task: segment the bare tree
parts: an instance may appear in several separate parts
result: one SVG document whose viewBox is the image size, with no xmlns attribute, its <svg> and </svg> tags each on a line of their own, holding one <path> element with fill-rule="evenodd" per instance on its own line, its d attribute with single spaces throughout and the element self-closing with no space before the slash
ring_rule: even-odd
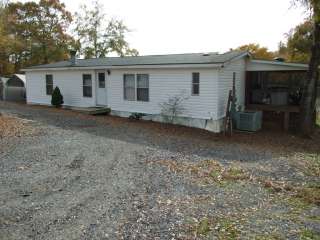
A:
<svg viewBox="0 0 320 240">
<path fill-rule="evenodd" d="M 85 58 L 95 58 L 106 57 L 110 53 L 114 52 L 120 56 L 138 56 L 138 50 L 129 47 L 129 44 L 126 39 L 126 35 L 131 31 L 129 29 L 122 20 L 114 19 L 108 19 L 104 11 L 103 4 L 98 0 L 94 0 L 91 4 L 85 5 L 81 5 L 80 11 L 75 13 L 75 31 L 78 44 L 78 49 L 80 49 L 81 54 L 85 56 Z"/>
<path fill-rule="evenodd" d="M 165 102 L 160 104 L 161 110 L 161 114 L 172 124 L 175 118 L 176 117 L 184 113 L 186 110 L 184 106 L 184 102 L 190 97 L 186 96 L 184 92 L 180 92 L 182 93 L 173 96 L 169 96 L 168 100 Z"/>
</svg>

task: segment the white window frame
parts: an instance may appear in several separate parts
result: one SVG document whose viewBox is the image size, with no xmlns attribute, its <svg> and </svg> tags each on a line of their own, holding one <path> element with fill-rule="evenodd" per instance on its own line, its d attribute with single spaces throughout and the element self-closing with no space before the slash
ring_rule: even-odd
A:
<svg viewBox="0 0 320 240">
<path fill-rule="evenodd" d="M 191 81 L 191 95 L 194 96 L 199 96 L 200 94 L 200 72 L 192 72 Z M 194 74 L 198 74 L 198 83 L 194 83 Z M 196 84 L 198 87 L 198 93 L 194 93 L 195 88 L 194 87 Z"/>
<path fill-rule="evenodd" d="M 150 74 L 146 73 L 130 73 L 128 72 L 123 74 L 123 97 L 124 101 L 128 101 L 132 102 L 133 101 L 145 103 L 150 102 Z M 139 88 L 142 89 L 148 89 L 148 98 L 145 102 L 145 100 L 138 100 L 138 75 L 147 75 L 148 77 L 147 88 Z M 134 99 L 126 99 L 125 95 L 125 75 L 133 75 L 134 77 L 134 92 L 135 94 Z"/>
<path fill-rule="evenodd" d="M 149 84 L 149 74 L 147 74 L 139 73 L 135 75 L 136 77 L 136 101 L 143 102 L 149 102 L 149 95 L 150 91 Z M 138 89 L 148 89 L 148 96 L 147 100 L 138 100 Z M 147 87 L 138 87 L 138 75 L 146 75 L 147 77 Z"/>
<path fill-rule="evenodd" d="M 84 94 L 82 94 L 84 98 L 92 98 L 93 96 L 93 83 L 92 74 L 88 73 L 83 73 L 82 76 L 82 93 Z M 86 75 L 90 76 L 91 80 L 91 85 L 85 85 L 84 82 L 84 76 Z M 91 96 L 85 96 L 84 92 L 84 88 L 86 87 L 90 87 L 91 89 Z"/>
<path fill-rule="evenodd" d="M 130 73 L 127 73 L 123 74 L 123 99 L 126 101 L 136 101 L 136 81 L 135 74 Z M 133 93 L 134 91 L 134 99 L 128 99 L 126 96 L 125 78 L 126 75 L 130 75 L 132 76 L 133 74 L 134 86 L 135 87 L 129 87 L 134 89 Z"/>
<path fill-rule="evenodd" d="M 46 93 L 47 96 L 51 96 L 53 92 L 54 90 L 53 78 L 53 74 L 46 74 L 45 77 Z M 50 76 L 51 76 L 52 84 L 48 84 L 47 81 L 48 81 L 47 77 Z M 49 93 L 48 92 L 48 87 L 51 86 L 51 94 Z"/>
</svg>

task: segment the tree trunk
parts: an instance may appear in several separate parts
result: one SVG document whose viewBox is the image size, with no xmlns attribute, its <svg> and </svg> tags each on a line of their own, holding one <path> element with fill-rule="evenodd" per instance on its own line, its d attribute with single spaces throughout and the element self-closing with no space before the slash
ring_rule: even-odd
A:
<svg viewBox="0 0 320 240">
<path fill-rule="evenodd" d="M 317 89 L 317 83 L 319 76 L 320 54 L 320 28 L 319 9 L 316 5 L 314 8 L 314 40 L 311 52 L 311 58 L 309 64 L 309 68 L 306 81 L 304 85 L 303 93 L 301 103 L 301 113 L 300 126 L 302 135 L 307 137 L 311 136 L 315 126 L 315 108 Z"/>
</svg>

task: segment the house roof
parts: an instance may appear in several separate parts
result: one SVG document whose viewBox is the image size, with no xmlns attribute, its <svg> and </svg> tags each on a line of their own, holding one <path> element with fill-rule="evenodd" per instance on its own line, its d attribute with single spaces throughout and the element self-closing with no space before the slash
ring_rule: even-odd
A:
<svg viewBox="0 0 320 240">
<path fill-rule="evenodd" d="M 26 78 L 24 74 L 14 74 L 14 76 L 15 76 L 25 83 L 26 83 Z"/>
<path fill-rule="evenodd" d="M 308 64 L 296 63 L 289 62 L 285 62 L 274 60 L 255 59 L 252 59 L 251 62 L 255 63 L 268 64 L 282 66 L 295 67 L 299 67 L 303 68 L 308 69 Z"/>
<path fill-rule="evenodd" d="M 246 51 L 230 51 L 222 54 L 219 54 L 214 52 L 208 53 L 193 53 L 181 54 L 159 55 L 139 56 L 117 57 L 98 58 L 92 59 L 77 59 L 74 65 L 69 61 L 62 61 L 54 63 L 42 65 L 33 66 L 25 69 L 26 70 L 46 69 L 65 68 L 81 68 L 100 67 L 127 66 L 164 65 L 205 64 L 222 64 L 231 60 L 238 57 L 244 56 L 250 54 Z"/>
</svg>

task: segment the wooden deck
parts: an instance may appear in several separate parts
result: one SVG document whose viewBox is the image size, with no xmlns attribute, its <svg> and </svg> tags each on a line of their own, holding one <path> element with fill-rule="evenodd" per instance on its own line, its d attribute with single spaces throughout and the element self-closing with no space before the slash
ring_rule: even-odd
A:
<svg viewBox="0 0 320 240">
<path fill-rule="evenodd" d="M 291 113 L 299 113 L 300 111 L 300 110 L 299 106 L 285 105 L 270 105 L 264 104 L 266 105 L 260 104 L 250 104 L 246 106 L 246 110 L 251 110 L 267 112 L 277 112 L 284 113 L 283 126 L 286 132 L 287 131 L 289 130 L 290 114 Z"/>
<path fill-rule="evenodd" d="M 260 104 L 249 104 L 247 107 L 248 110 L 254 110 L 265 111 L 282 112 L 292 112 L 299 113 L 300 111 L 300 110 L 299 106 L 285 105 L 270 105 L 264 104 L 266 105 Z"/>
</svg>

